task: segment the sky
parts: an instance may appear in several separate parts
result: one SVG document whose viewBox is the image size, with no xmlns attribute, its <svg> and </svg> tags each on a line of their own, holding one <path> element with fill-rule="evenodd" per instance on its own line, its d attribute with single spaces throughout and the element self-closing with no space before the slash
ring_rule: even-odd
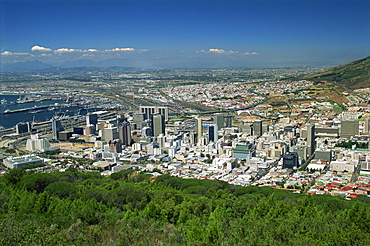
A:
<svg viewBox="0 0 370 246">
<path fill-rule="evenodd" d="M 194 66 L 233 66 L 310 65 L 337 65 L 370 56 L 370 0 L 200 0 L 72 0 L 0 0 L 1 28 L 0 42 L 1 64 L 37 60 L 52 65 L 75 64 L 115 64 L 134 64 L 139 67 Z"/>
</svg>

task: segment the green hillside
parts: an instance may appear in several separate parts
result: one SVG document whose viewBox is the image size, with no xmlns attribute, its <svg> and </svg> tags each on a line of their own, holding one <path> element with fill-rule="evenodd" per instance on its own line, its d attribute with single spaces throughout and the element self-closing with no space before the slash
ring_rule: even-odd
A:
<svg viewBox="0 0 370 246">
<path fill-rule="evenodd" d="M 294 78 L 294 80 L 300 80 L 304 79 L 316 82 L 333 82 L 338 84 L 338 85 L 346 87 L 352 89 L 356 89 L 370 87 L 370 55 L 369 57 L 348 63 L 344 65 L 337 66 L 321 72 L 319 73 L 302 76 Z"/>
<path fill-rule="evenodd" d="M 18 169 L 14 169 L 0 177 L 0 246 L 28 245 L 90 245 L 169 245 L 173 246 L 188 245 L 254 245 L 272 245 L 276 246 L 303 245 L 309 246 L 332 245 L 370 245 L 370 205 L 368 196 L 359 196 L 356 201 L 348 201 L 335 197 L 324 195 L 311 196 L 265 187 L 250 186 L 246 187 L 236 186 L 220 181 L 185 179 L 163 175 L 154 178 L 149 174 L 135 174 L 133 170 L 125 170 L 105 177 L 96 172 L 81 173 L 72 167 L 65 172 L 57 173 L 33 173 Z"/>
</svg>

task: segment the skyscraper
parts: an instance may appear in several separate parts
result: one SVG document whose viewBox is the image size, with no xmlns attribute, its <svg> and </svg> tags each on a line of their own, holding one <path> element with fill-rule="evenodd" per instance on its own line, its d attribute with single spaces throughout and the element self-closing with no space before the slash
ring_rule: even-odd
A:
<svg viewBox="0 0 370 246">
<path fill-rule="evenodd" d="M 118 131 L 117 127 L 114 127 L 111 125 L 106 128 L 104 128 L 102 129 L 103 133 L 103 140 L 107 141 L 108 143 L 108 141 L 118 139 Z"/>
<path fill-rule="evenodd" d="M 351 121 L 347 120 L 349 121 L 341 121 L 340 136 L 342 138 L 350 138 L 351 136 L 355 136 L 359 134 L 359 121 L 353 120 Z"/>
<path fill-rule="evenodd" d="M 203 131 L 203 123 L 201 118 L 196 118 L 196 130 L 198 141 L 200 141 L 198 140 L 202 137 Z"/>
<path fill-rule="evenodd" d="M 64 129 L 62 125 L 61 124 L 60 120 L 54 117 L 51 119 L 52 127 L 52 132 L 53 136 L 52 139 L 57 140 L 59 139 L 59 135 L 58 137 L 59 132 L 64 131 Z"/>
<path fill-rule="evenodd" d="M 253 135 L 258 137 L 262 136 L 262 121 L 258 119 L 259 120 L 254 121 L 253 124 Z"/>
<path fill-rule="evenodd" d="M 91 124 L 96 126 L 98 122 L 98 119 L 97 114 L 87 114 L 86 117 L 86 125 L 91 125 Z"/>
<path fill-rule="evenodd" d="M 152 119 L 153 115 L 155 114 L 159 114 L 164 116 L 164 120 L 167 121 L 168 121 L 168 107 L 154 106 L 139 106 L 139 111 L 144 114 L 144 119 Z"/>
<path fill-rule="evenodd" d="M 307 145 L 308 149 L 307 153 L 310 157 L 315 151 L 316 146 L 315 143 L 315 125 L 308 125 L 307 128 Z"/>
<path fill-rule="evenodd" d="M 121 139 L 122 144 L 126 146 L 130 146 L 131 144 L 131 128 L 130 123 L 125 120 L 119 124 L 118 129 L 118 134 L 120 141 Z"/>
<path fill-rule="evenodd" d="M 165 134 L 165 117 L 163 115 L 159 114 L 154 114 L 153 117 L 153 136 L 156 137 L 160 135 L 158 134 Z"/>
<path fill-rule="evenodd" d="M 214 117 L 214 123 L 217 124 L 219 130 L 220 129 L 224 128 L 224 114 L 220 113 L 216 113 Z"/>
<path fill-rule="evenodd" d="M 370 117 L 366 117 L 368 118 L 365 118 L 364 133 L 370 134 Z"/>
<path fill-rule="evenodd" d="M 218 139 L 218 128 L 217 124 L 213 124 L 209 125 L 208 129 L 208 133 L 209 141 L 211 141 L 216 142 Z"/>
<path fill-rule="evenodd" d="M 284 155 L 283 156 L 283 168 L 292 169 L 295 167 L 297 168 L 298 166 L 298 154 L 295 152 L 289 152 Z"/>
</svg>

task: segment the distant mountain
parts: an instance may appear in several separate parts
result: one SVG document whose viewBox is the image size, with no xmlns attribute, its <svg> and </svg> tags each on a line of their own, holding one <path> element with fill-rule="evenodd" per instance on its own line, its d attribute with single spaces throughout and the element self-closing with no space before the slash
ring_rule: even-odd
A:
<svg viewBox="0 0 370 246">
<path fill-rule="evenodd" d="M 1 68 L 1 72 L 20 72 L 37 70 L 54 67 L 52 65 L 48 64 L 35 60 L 36 61 L 18 62 L 16 63 L 2 64 L 0 68 Z"/>
<path fill-rule="evenodd" d="M 80 60 L 72 61 L 68 61 L 59 66 L 65 68 L 78 67 L 98 67 L 99 65 L 98 63 L 91 60 L 85 59 L 78 59 Z"/>
<path fill-rule="evenodd" d="M 333 82 L 345 87 L 352 89 L 356 89 L 370 87 L 370 55 L 369 57 L 348 63 L 344 65 L 337 66 L 323 71 L 319 73 L 302 76 L 296 77 L 295 76 L 294 80 L 308 80 L 316 82 Z"/>
</svg>

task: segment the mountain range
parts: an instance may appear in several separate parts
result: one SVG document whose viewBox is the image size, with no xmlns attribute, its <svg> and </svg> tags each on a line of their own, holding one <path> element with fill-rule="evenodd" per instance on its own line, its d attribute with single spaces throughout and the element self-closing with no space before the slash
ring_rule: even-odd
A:
<svg viewBox="0 0 370 246">
<path fill-rule="evenodd" d="M 293 78 L 293 80 L 308 80 L 316 82 L 328 82 L 335 83 L 341 86 L 345 87 L 349 89 L 356 89 L 370 87 L 370 56 L 365 58 L 348 63 L 343 65 L 337 66 L 331 68 L 318 73 L 300 76 Z"/>
</svg>

